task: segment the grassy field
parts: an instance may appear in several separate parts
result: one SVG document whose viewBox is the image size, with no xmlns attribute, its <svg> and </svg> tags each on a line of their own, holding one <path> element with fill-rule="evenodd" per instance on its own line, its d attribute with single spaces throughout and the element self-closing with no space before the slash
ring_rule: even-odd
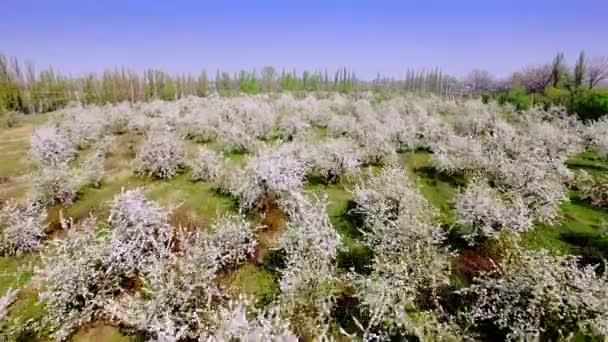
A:
<svg viewBox="0 0 608 342">
<path fill-rule="evenodd" d="M 208 227 L 216 216 L 237 210 L 237 203 L 231 198 L 214 192 L 208 183 L 192 181 L 188 171 L 168 181 L 152 181 L 135 175 L 130 164 L 142 138 L 132 133 L 116 136 L 104 166 L 106 174 L 99 188 L 88 187 L 80 191 L 74 203 L 70 206 L 49 208 L 50 225 L 57 224 L 58 211 L 77 220 L 93 214 L 103 218 L 107 213 L 107 202 L 124 188 L 143 187 L 148 198 L 173 209 L 172 224 L 184 227 Z M 589 258 L 608 257 L 608 211 L 589 207 L 573 190 L 570 202 L 562 205 L 562 218 L 553 225 L 537 225 L 535 229 L 524 236 L 524 243 L 531 248 L 545 248 L 557 253 L 568 253 L 582 255 Z M 30 136 L 34 128 L 48 120 L 46 115 L 28 115 L 18 128 L 0 128 L 0 200 L 15 198 L 22 201 L 26 198 L 30 168 L 27 157 Z M 32 278 L 32 272 L 39 261 L 35 254 L 19 257 L 0 257 L 0 296 L 10 288 L 22 287 L 17 302 L 10 308 L 8 316 L 0 325 L 0 330 L 9 329 L 17 323 L 29 320 L 37 323 L 44 314 L 43 308 L 38 304 L 37 293 L 40 287 Z M 433 169 L 427 151 L 400 153 L 399 160 L 429 202 L 439 210 L 441 223 L 448 228 L 454 221 L 453 198 L 466 183 L 466 179 L 438 173 Z M 349 214 L 352 198 L 349 191 L 355 185 L 349 180 L 345 180 L 335 185 L 307 184 L 306 189 L 310 194 L 327 195 L 329 202 L 328 213 L 332 223 L 342 236 L 346 249 L 339 255 L 340 268 L 365 267 L 361 260 L 369 260 L 369 254 L 358 240 L 361 235 Z M 255 296 L 263 303 L 271 300 L 278 290 L 277 275 L 267 255 L 261 255 L 257 262 L 249 262 L 219 278 L 229 294 L 235 295 L 243 293 Z M 139 337 L 126 335 L 117 328 L 100 323 L 87 326 L 73 336 L 72 341 L 135 341 Z M 584 169 L 597 176 L 608 176 L 608 163 L 597 158 L 591 153 L 584 153 L 567 162 L 571 169 Z M 260 242 L 267 251 L 276 241 L 276 231 L 284 228 L 284 219 L 269 215 L 265 218 L 250 217 L 270 227 L 260 234 Z M 231 153 L 228 157 L 233 166 L 243 166 L 246 156 Z M 191 142 L 190 153 L 197 147 Z"/>
</svg>

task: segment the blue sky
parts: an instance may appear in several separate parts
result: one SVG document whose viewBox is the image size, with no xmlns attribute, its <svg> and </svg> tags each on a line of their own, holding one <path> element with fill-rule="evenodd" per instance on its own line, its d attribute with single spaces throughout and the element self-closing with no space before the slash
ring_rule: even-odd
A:
<svg viewBox="0 0 608 342">
<path fill-rule="evenodd" d="M 474 68 L 485 68 L 502 77 L 526 65 L 547 62 L 559 51 L 564 51 L 568 62 L 572 63 L 580 50 L 584 49 L 588 55 L 608 55 L 608 0 L 538 0 L 386 1 L 332 0 L 236 1 L 124 1 L 3 0 L 0 6 L 0 51 L 8 55 L 33 61 L 38 69 L 52 65 L 64 73 L 80 74 L 90 71 L 100 72 L 106 67 L 123 66 L 140 70 L 146 67 L 156 67 L 173 73 L 198 72 L 204 68 L 213 74 L 217 68 L 230 71 L 259 69 L 266 65 L 297 70 L 334 69 L 341 66 L 353 67 L 360 76 L 373 77 L 377 73 L 399 77 L 409 68 L 437 67 L 459 76 Z"/>
</svg>

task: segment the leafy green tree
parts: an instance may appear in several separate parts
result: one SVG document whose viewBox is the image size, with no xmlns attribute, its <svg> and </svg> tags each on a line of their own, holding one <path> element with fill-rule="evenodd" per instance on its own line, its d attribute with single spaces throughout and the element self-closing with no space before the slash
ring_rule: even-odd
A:
<svg viewBox="0 0 608 342">
<path fill-rule="evenodd" d="M 278 90 L 277 78 L 277 74 L 275 70 L 272 66 L 267 66 L 262 69 L 261 76 L 261 90 L 265 92 L 273 92 Z"/>
<path fill-rule="evenodd" d="M 574 75 L 573 84 L 575 89 L 576 89 L 580 88 L 583 82 L 584 77 L 586 73 L 586 62 L 585 55 L 584 51 L 581 51 L 577 60 L 574 70 Z"/>
<path fill-rule="evenodd" d="M 523 87 L 514 87 L 499 97 L 499 103 L 503 104 L 508 103 L 512 104 L 519 110 L 524 110 L 529 109 L 531 102 L 531 98 Z"/>
<path fill-rule="evenodd" d="M 597 119 L 608 114 L 608 89 L 594 89 L 578 93 L 572 100 L 570 111 L 577 114 L 582 119 L 588 120 L 591 119 Z"/>
<path fill-rule="evenodd" d="M 564 59 L 565 61 L 564 54 L 562 53 L 558 53 L 554 59 L 552 63 L 551 75 L 553 88 L 554 87 L 558 87 L 558 86 L 563 80 L 566 73 L 566 68 L 564 64 Z"/>
<path fill-rule="evenodd" d="M 250 73 L 245 71 L 241 71 L 239 75 L 239 87 L 241 91 L 247 94 L 256 94 L 258 91 L 257 83 L 255 75 L 255 73 Z"/>
<path fill-rule="evenodd" d="M 218 70 L 216 77 L 216 89 L 219 94 L 223 96 L 227 96 L 230 94 L 231 90 L 231 79 L 229 73 L 225 72 L 220 73 Z"/>
<path fill-rule="evenodd" d="M 196 92 L 197 95 L 203 97 L 207 96 L 209 92 L 209 86 L 208 77 L 206 71 L 203 70 L 199 76 L 197 83 L 197 87 Z"/>
<path fill-rule="evenodd" d="M 177 89 L 175 81 L 169 76 L 165 75 L 161 91 L 161 99 L 168 101 L 175 100 L 177 97 Z"/>
</svg>

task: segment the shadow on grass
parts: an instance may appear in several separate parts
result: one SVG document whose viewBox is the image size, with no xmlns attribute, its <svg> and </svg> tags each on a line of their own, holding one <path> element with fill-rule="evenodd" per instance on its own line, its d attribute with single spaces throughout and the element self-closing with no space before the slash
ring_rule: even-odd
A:
<svg viewBox="0 0 608 342">
<path fill-rule="evenodd" d="M 593 260 L 595 259 L 599 260 L 608 258 L 608 234 L 581 232 L 565 232 L 560 235 L 561 239 L 571 245 L 574 252 L 581 255 L 585 259 Z"/>
<path fill-rule="evenodd" d="M 427 179 L 433 181 L 439 181 L 447 183 L 456 188 L 466 186 L 466 180 L 464 176 L 460 175 L 450 175 L 442 172 L 438 170 L 431 166 L 421 166 L 414 170 L 415 174 L 419 176 Z"/>
</svg>

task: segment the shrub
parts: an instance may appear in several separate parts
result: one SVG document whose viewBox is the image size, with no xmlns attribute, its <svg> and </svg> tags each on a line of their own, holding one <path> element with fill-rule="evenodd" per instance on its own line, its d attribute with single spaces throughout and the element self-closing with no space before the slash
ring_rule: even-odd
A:
<svg viewBox="0 0 608 342">
<path fill-rule="evenodd" d="M 215 221 L 212 227 L 213 233 L 210 237 L 210 243 L 217 247 L 218 253 L 218 264 L 222 267 L 234 267 L 245 261 L 255 253 L 257 242 L 254 233 L 255 231 L 251 223 L 243 215 L 230 215 L 219 218 Z"/>
<path fill-rule="evenodd" d="M 509 90 L 498 98 L 500 104 L 505 104 L 507 103 L 513 105 L 516 109 L 521 110 L 526 110 L 530 108 L 531 100 L 525 89 L 520 87 L 514 87 Z"/>
<path fill-rule="evenodd" d="M 466 188 L 466 190 L 457 197 L 455 203 L 457 218 L 456 222 L 469 230 L 465 237 L 470 243 L 474 243 L 478 239 L 485 239 L 487 238 L 496 239 L 501 232 L 506 230 L 513 233 L 518 234 L 526 231 L 532 227 L 532 221 L 530 217 L 528 208 L 520 197 L 515 196 L 512 203 L 506 203 L 500 199 L 499 193 L 493 189 L 484 181 L 480 180 L 476 180 Z"/>
<path fill-rule="evenodd" d="M 286 212 L 289 219 L 286 231 L 281 238 L 280 247 L 285 251 L 286 259 L 285 267 L 281 272 L 281 277 L 279 283 L 281 291 L 280 299 L 282 314 L 289 318 L 295 332 L 302 336 L 317 336 L 322 339 L 327 333 L 329 316 L 335 303 L 336 289 L 335 268 L 334 264 L 341 241 L 340 237 L 329 221 L 326 211 L 326 201 L 309 202 L 302 193 L 292 193 L 290 198 L 281 200 L 281 206 Z"/>
<path fill-rule="evenodd" d="M 427 327 L 447 327 L 444 322 L 436 322 L 434 310 L 419 305 L 417 301 L 421 293 L 425 291 L 432 293 L 430 307 L 437 307 L 436 289 L 448 283 L 450 265 L 447 253 L 440 248 L 444 238 L 436 219 L 437 215 L 400 168 L 389 168 L 374 176 L 362 186 L 357 186 L 353 194 L 357 207 L 353 210 L 364 215 L 363 243 L 373 251 L 372 272 L 367 276 L 356 274 L 350 275 L 355 287 L 355 294 L 369 318 L 368 326 L 362 328 L 366 335 L 373 336 L 372 331 L 376 331 L 383 338 L 397 334 L 414 334 L 421 338 L 432 338 L 432 333 L 425 331 Z M 427 324 L 416 319 L 406 308 L 414 308 L 432 320 Z"/>
<path fill-rule="evenodd" d="M 77 178 L 78 178 L 80 184 L 90 184 L 95 187 L 99 187 L 104 174 L 104 163 L 113 139 L 108 136 L 97 143 L 93 148 L 92 152 L 82 163 L 78 172 Z"/>
<path fill-rule="evenodd" d="M 30 154 L 29 152 L 30 158 L 39 168 L 50 167 L 54 167 L 60 164 L 68 163 L 73 160 L 76 154 L 74 143 L 70 141 L 58 131 L 56 127 L 47 125 L 36 129 L 33 134 L 31 141 Z"/>
<path fill-rule="evenodd" d="M 357 143 L 348 139 L 343 138 L 339 139 L 331 139 L 325 143 L 318 146 L 311 146 L 308 148 L 304 148 L 303 157 L 309 166 L 308 176 L 319 177 L 324 181 L 331 183 L 336 183 L 344 176 L 353 175 L 356 171 L 361 162 L 361 157 L 359 153 Z"/>
<path fill-rule="evenodd" d="M 491 321 L 498 329 L 506 329 L 508 340 L 524 340 L 539 339 L 556 340 L 567 339 L 577 332 L 608 334 L 608 291 L 606 273 L 602 277 L 595 266 L 580 267 L 580 259 L 569 256 L 553 256 L 543 251 L 537 252 L 523 251 L 518 259 L 507 265 L 503 276 L 498 278 L 491 274 L 487 274 L 478 279 L 474 285 L 463 291 L 474 295 L 475 301 L 469 317 L 476 323 Z"/>
<path fill-rule="evenodd" d="M 153 130 L 149 132 L 143 145 L 138 153 L 134 162 L 136 170 L 140 173 L 152 177 L 163 179 L 167 179 L 173 177 L 182 170 L 184 163 L 184 159 L 185 153 L 182 141 L 169 130 Z"/>
<path fill-rule="evenodd" d="M 195 158 L 191 165 L 193 171 L 192 178 L 195 181 L 203 181 L 213 183 L 217 182 L 224 172 L 224 161 L 220 155 L 208 149 L 200 147 Z"/>
<path fill-rule="evenodd" d="M 58 203 L 63 204 L 71 204 L 75 197 L 80 184 L 77 178 L 71 170 L 70 166 L 66 162 L 52 167 L 45 167 L 35 171 L 31 175 L 31 198 L 40 203 L 45 205 Z"/>
<path fill-rule="evenodd" d="M 577 186 L 581 194 L 581 199 L 589 201 L 591 205 L 602 208 L 603 207 L 608 207 L 608 183 L 601 180 L 595 179 L 590 175 L 584 171 L 579 171 L 577 182 Z"/>
<path fill-rule="evenodd" d="M 251 301 L 245 298 L 239 298 L 238 300 L 230 301 L 225 307 L 221 307 L 218 313 L 218 328 L 213 334 L 212 340 L 223 341 L 230 341 L 234 340 L 245 341 L 298 341 L 297 337 L 291 332 L 289 322 L 281 317 L 277 308 L 272 308 L 268 311 L 256 309 Z"/>
<path fill-rule="evenodd" d="M 2 118 L 6 127 L 9 128 L 15 127 L 19 124 L 23 117 L 23 114 L 20 113 L 15 111 L 10 111 L 5 113 L 4 113 Z"/>
<path fill-rule="evenodd" d="M 573 98 L 570 110 L 578 115 L 582 120 L 594 120 L 608 114 L 608 90 L 604 89 L 595 89 L 578 93 Z"/>
<path fill-rule="evenodd" d="M 260 199 L 268 197 L 281 196 L 300 191 L 303 185 L 303 181 L 306 171 L 306 166 L 297 153 L 296 149 L 291 145 L 285 145 L 279 148 L 262 151 L 255 157 L 250 159 L 247 163 L 242 180 L 244 182 L 238 190 L 241 208 L 249 210 L 255 207 Z"/>
<path fill-rule="evenodd" d="M 46 223 L 46 211 L 42 206 L 34 204 L 30 204 L 24 208 L 20 208 L 14 203 L 6 203 L 0 207 L 0 255 L 20 255 L 18 254 L 39 250 L 42 246 L 45 235 Z"/>
<path fill-rule="evenodd" d="M 173 237 L 173 228 L 169 225 L 168 212 L 145 199 L 141 187 L 133 190 L 123 191 L 112 200 L 110 207 L 109 225 L 112 230 L 110 241 L 109 266 L 109 272 L 123 275 L 127 277 L 137 276 L 141 274 L 148 274 L 148 269 L 161 262 L 169 256 Z"/>
<path fill-rule="evenodd" d="M 542 103 L 547 108 L 554 106 L 568 106 L 571 99 L 571 93 L 566 89 L 559 88 L 553 87 L 548 87 L 543 90 L 543 96 L 538 99 L 538 102 Z"/>
<path fill-rule="evenodd" d="M 45 305 L 46 311 L 45 323 L 50 327 L 54 337 L 59 341 L 66 339 L 76 328 L 102 315 L 104 302 L 117 292 L 116 279 L 106 274 L 107 268 L 103 261 L 107 258 L 107 250 L 103 245 L 103 240 L 97 240 L 94 235 L 94 221 L 90 221 L 88 226 L 77 229 L 69 230 L 64 238 L 53 240 L 43 254 L 41 267 L 36 270 L 36 274 L 45 285 L 39 295 L 39 299 Z"/>
</svg>

